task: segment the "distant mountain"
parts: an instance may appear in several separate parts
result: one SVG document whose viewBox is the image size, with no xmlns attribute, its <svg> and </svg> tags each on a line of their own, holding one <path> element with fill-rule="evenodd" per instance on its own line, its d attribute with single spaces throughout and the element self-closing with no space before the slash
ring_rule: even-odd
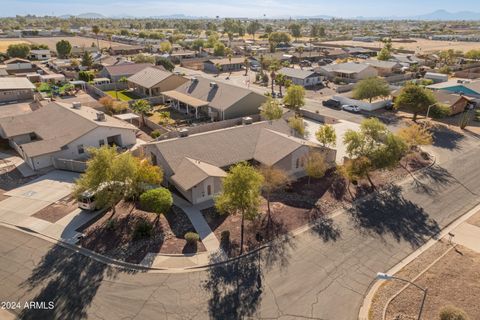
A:
<svg viewBox="0 0 480 320">
<path fill-rule="evenodd" d="M 98 13 L 83 13 L 76 16 L 77 18 L 88 19 L 102 19 L 107 18 L 103 15 Z"/>
<path fill-rule="evenodd" d="M 480 13 L 469 11 L 464 11 L 452 13 L 445 10 L 438 10 L 431 13 L 415 16 L 411 19 L 420 20 L 451 20 L 449 21 L 456 20 L 480 20 Z"/>
</svg>

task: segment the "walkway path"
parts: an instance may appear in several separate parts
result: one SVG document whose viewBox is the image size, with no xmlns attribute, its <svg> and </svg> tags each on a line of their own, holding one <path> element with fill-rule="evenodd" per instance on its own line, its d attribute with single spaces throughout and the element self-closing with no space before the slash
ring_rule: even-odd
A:
<svg viewBox="0 0 480 320">
<path fill-rule="evenodd" d="M 36 174 L 24 161 L 21 157 L 14 155 L 9 154 L 0 152 L 0 159 L 4 160 L 10 163 L 16 167 L 24 177 L 28 177 L 32 176 Z"/>
<path fill-rule="evenodd" d="M 457 227 L 450 233 L 454 235 L 452 239 L 453 242 L 464 246 L 476 252 L 480 253 L 480 210 L 475 215 L 471 217 L 466 221 L 461 224 Z"/>
</svg>

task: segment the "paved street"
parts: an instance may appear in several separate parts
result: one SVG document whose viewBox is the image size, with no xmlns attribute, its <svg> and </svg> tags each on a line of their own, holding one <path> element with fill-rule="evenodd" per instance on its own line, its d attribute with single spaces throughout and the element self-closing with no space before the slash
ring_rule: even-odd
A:
<svg viewBox="0 0 480 320">
<path fill-rule="evenodd" d="M 426 171 L 417 183 L 408 182 L 400 188 L 393 187 L 374 198 L 360 203 L 357 208 L 321 222 L 310 231 L 274 246 L 251 258 L 202 271 L 176 274 L 154 273 L 139 273 L 115 270 L 77 254 L 17 231 L 0 227 L 0 277 L 2 284 L 0 301 L 55 301 L 55 310 L 15 310 L 24 319 L 48 319 L 53 318 L 88 319 L 208 319 L 233 319 L 245 317 L 276 319 L 295 319 L 299 318 L 347 320 L 356 319 L 363 298 L 376 272 L 388 270 L 443 227 L 467 211 L 480 201 L 480 145 L 477 140 L 457 139 L 453 145 L 450 138 L 447 145 L 432 147 L 442 155 L 440 165 Z"/>
</svg>

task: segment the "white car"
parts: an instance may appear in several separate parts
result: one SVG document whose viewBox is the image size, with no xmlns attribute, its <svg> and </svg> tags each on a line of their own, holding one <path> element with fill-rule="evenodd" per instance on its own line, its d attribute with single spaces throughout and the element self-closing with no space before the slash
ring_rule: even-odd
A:
<svg viewBox="0 0 480 320">
<path fill-rule="evenodd" d="M 352 105 L 342 105 L 342 110 L 358 113 L 362 110 L 357 106 L 353 105 Z"/>
</svg>

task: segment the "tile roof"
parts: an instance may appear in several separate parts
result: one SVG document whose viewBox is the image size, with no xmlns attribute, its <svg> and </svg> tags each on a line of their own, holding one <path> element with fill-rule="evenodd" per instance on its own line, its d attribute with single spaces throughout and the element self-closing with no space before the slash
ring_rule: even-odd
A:
<svg viewBox="0 0 480 320">
<path fill-rule="evenodd" d="M 128 81 L 136 84 L 142 87 L 147 88 L 151 88 L 170 77 L 177 76 L 170 72 L 169 72 L 162 68 L 154 67 L 148 67 L 139 71 L 133 75 L 128 78 Z"/>
<path fill-rule="evenodd" d="M 20 145 L 25 153 L 30 157 L 46 154 L 58 151 L 64 146 L 98 127 L 112 127 L 136 130 L 136 128 L 132 125 L 109 116 L 105 114 L 105 121 L 96 121 L 98 111 L 91 108 L 82 106 L 80 109 L 73 108 L 71 104 L 53 102 L 28 114 L 4 118 L 0 119 L 0 127 L 7 138 L 30 133 L 34 133 L 41 139 Z"/>
</svg>

